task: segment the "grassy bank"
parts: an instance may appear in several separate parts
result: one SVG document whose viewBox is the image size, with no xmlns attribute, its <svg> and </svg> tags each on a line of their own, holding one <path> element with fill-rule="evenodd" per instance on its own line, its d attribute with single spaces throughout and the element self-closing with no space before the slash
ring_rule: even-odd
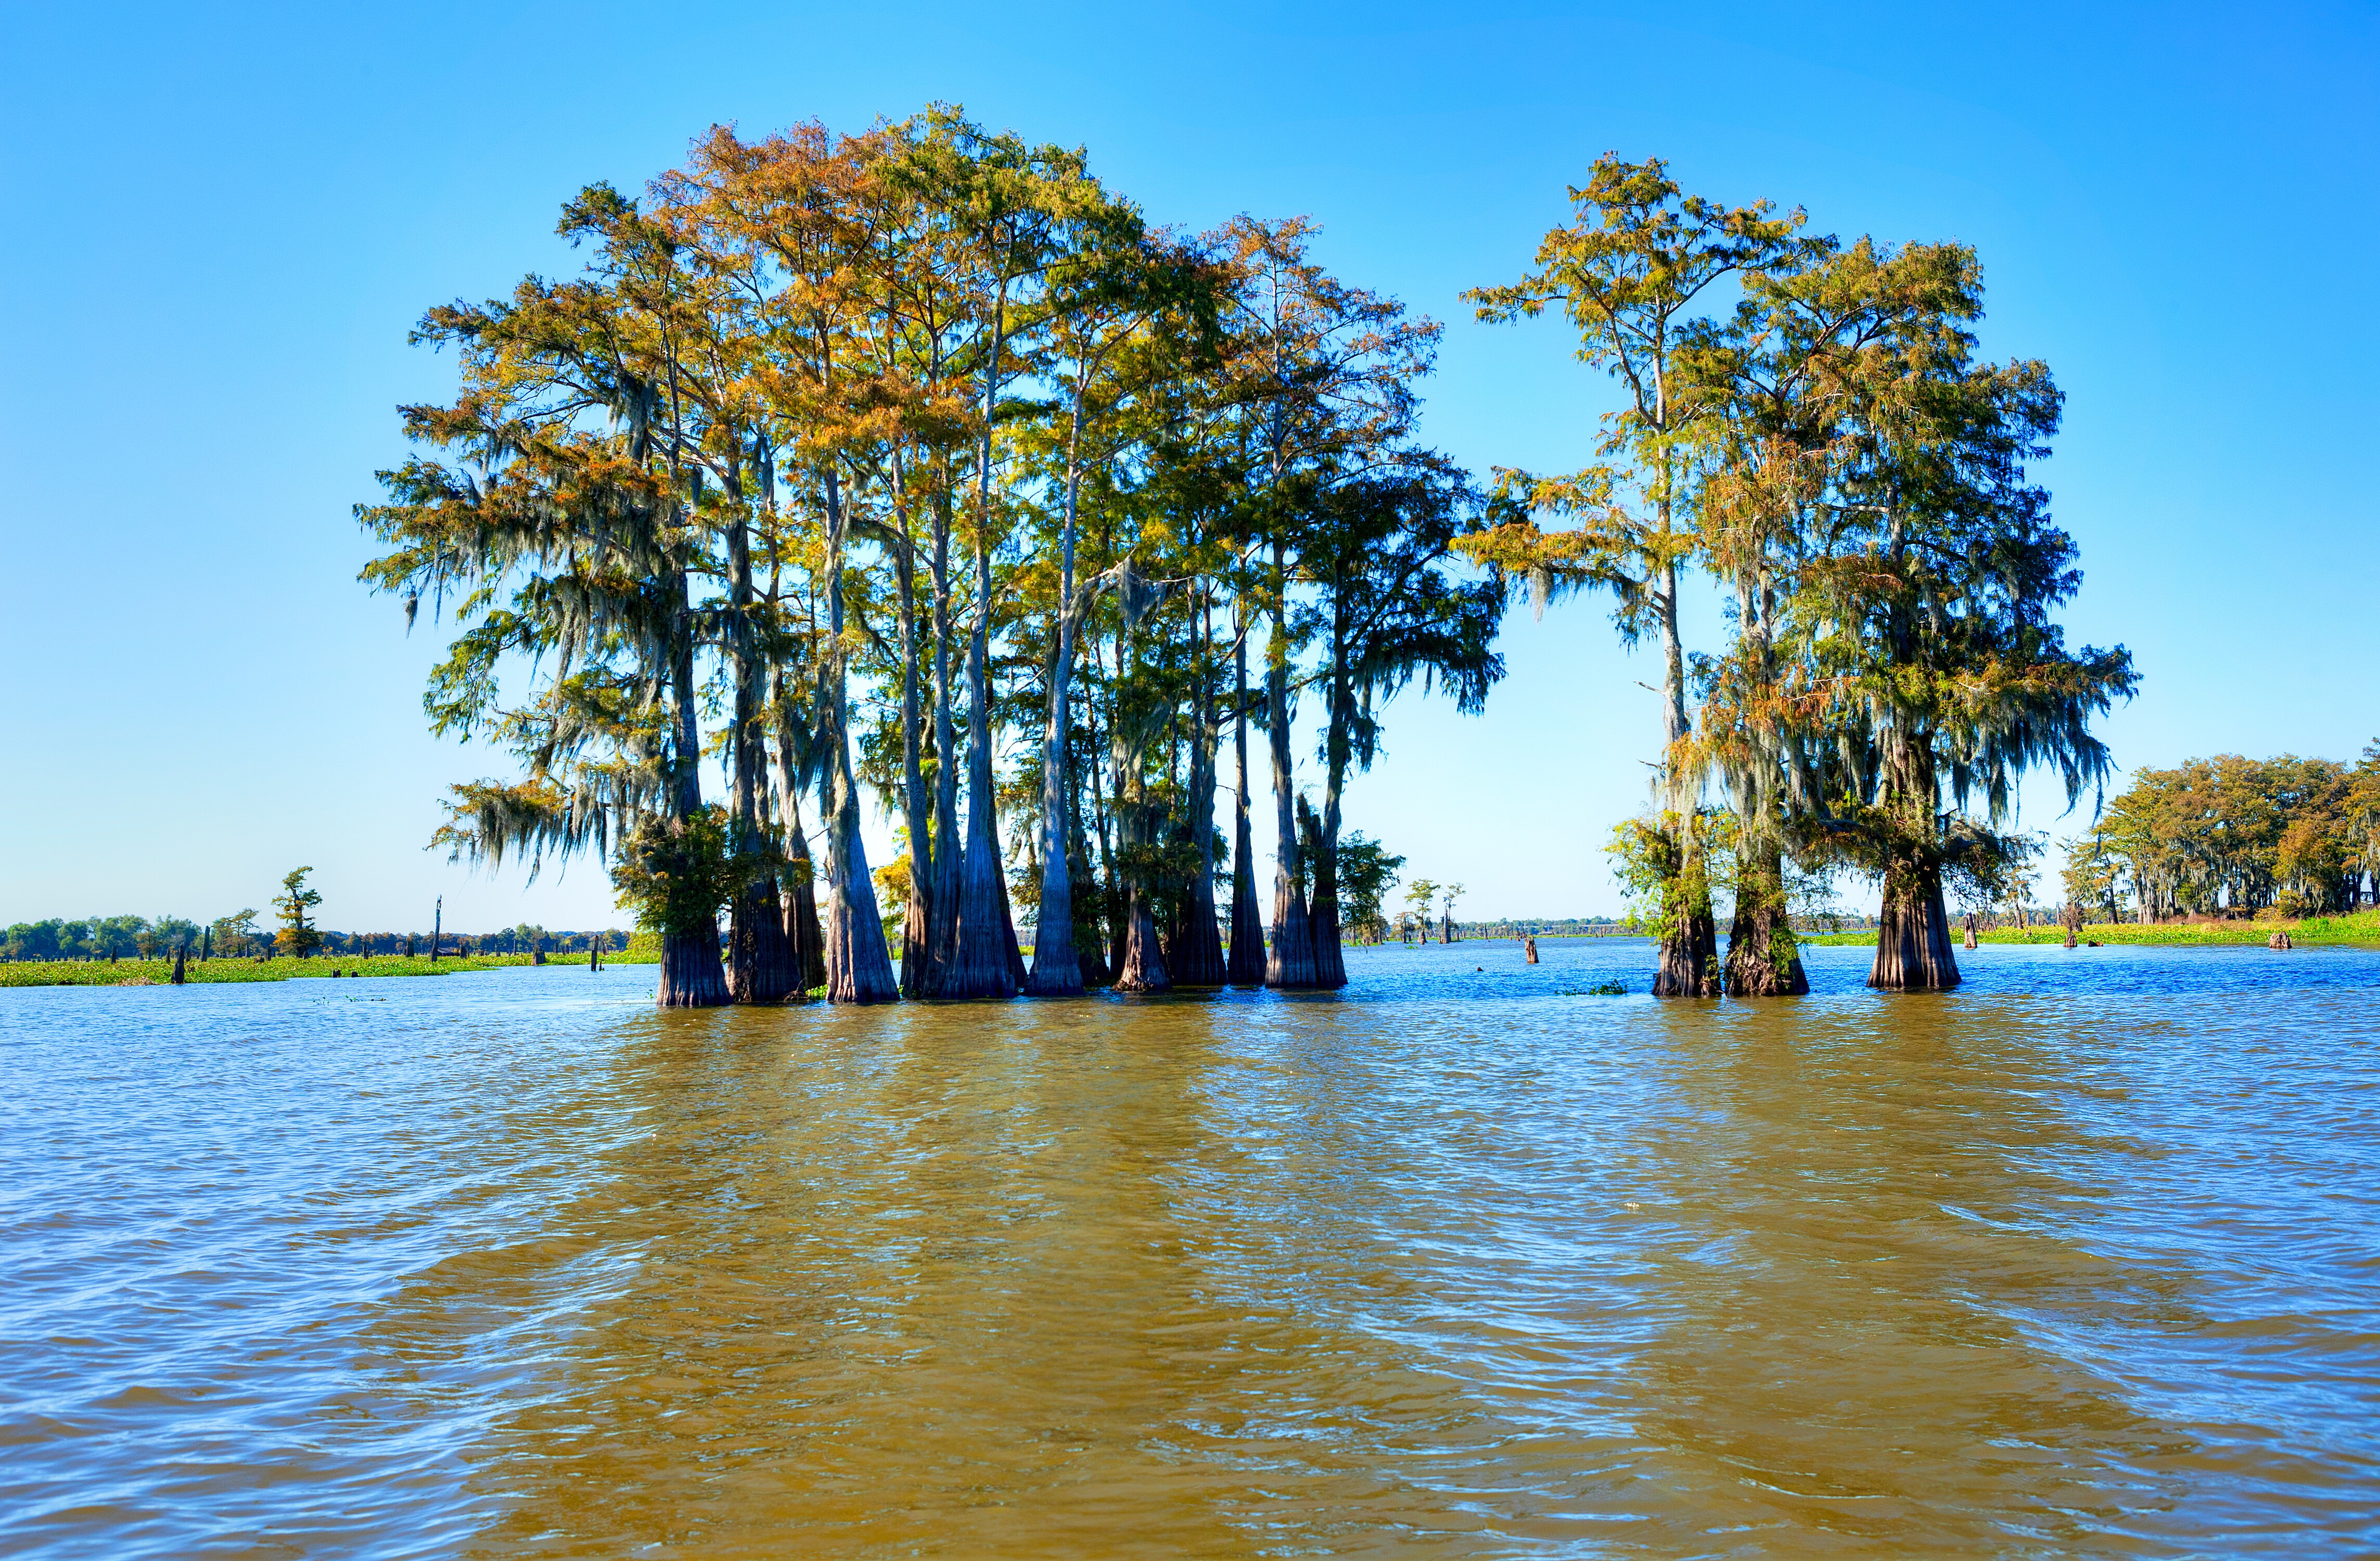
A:
<svg viewBox="0 0 2380 1561">
<path fill-rule="evenodd" d="M 533 955 L 443 956 L 434 963 L 424 954 L 266 960 L 225 958 L 186 962 L 186 979 L 190 984 L 250 982 L 340 976 L 397 976 L 445 974 L 534 964 Z M 115 962 L 0 962 L 0 986 L 106 986 L 169 984 L 172 961 L 127 959 Z M 547 955 L 549 966 L 586 966 L 586 955 Z"/>
<path fill-rule="evenodd" d="M 2264 947 L 2275 931 L 2286 931 L 2297 946 L 2380 947 L 2380 912 L 2367 912 L 2347 916 L 2309 918 L 2297 921 L 2242 921 L 2205 924 L 2170 924 L 2145 926 L 2131 923 L 2086 925 L 2078 935 L 2082 941 L 2122 946 L 2190 947 Z M 2060 927 L 2004 928 L 1977 934 L 1982 944 L 2060 945 L 2065 935 Z M 1875 944 L 1875 932 L 1803 936 L 1804 943 L 1842 946 Z"/>
</svg>

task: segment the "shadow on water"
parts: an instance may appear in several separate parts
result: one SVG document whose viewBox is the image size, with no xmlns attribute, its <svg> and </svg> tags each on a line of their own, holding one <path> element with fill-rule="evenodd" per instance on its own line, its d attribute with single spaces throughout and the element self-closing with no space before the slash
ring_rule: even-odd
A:
<svg viewBox="0 0 2380 1561">
<path fill-rule="evenodd" d="M 1680 1107 L 1642 1147 L 1646 1238 L 1659 1252 L 1656 1282 L 1674 1318 L 1643 1357 L 1644 1457 L 1635 1472 L 1672 1541 L 1691 1524 L 1709 1534 L 1711 1555 L 1993 1554 L 2018 1544 L 2107 1554 L 2175 1554 L 2170 1519 L 2186 1486 L 2163 1466 L 2195 1445 L 2188 1433 L 2144 1413 L 2073 1348 L 2075 1333 L 2119 1317 L 2134 1329 L 2192 1327 L 2188 1275 L 2095 1252 L 2084 1236 L 2093 1205 L 2146 1146 L 2084 1128 L 2061 1105 L 2075 1084 L 2052 1041 L 2005 1004 L 1905 1003 L 1882 1035 L 1870 1015 L 1811 1018 L 1748 1006 L 1719 1013 L 1660 1010 L 1649 1058 L 1672 1083 Z"/>
<path fill-rule="evenodd" d="M 1394 1471 L 1398 1437 L 1452 1415 L 1443 1386 L 1345 1317 L 1395 1294 L 1394 1264 L 1363 1252 L 1328 1191 L 1365 1185 L 1339 1127 L 1293 1131 L 1271 1119 L 1280 1062 L 1219 1039 L 1214 1021 L 1230 1004 L 1080 1004 L 782 1014 L 654 1015 L 636 1024 L 604 1088 L 633 1103 L 643 1130 L 605 1156 L 595 1190 L 556 1214 L 523 1279 L 575 1313 L 545 1347 L 544 1380 L 470 1454 L 492 1519 L 470 1547 L 482 1555 L 778 1555 L 795 1532 L 804 1554 L 1233 1555 L 1330 1536 L 1480 1527 Z M 387 1326 L 399 1333 L 456 1301 L 443 1274 L 405 1299 Z M 616 1271 L 601 1300 L 589 1301 L 589 1265 Z"/>
</svg>

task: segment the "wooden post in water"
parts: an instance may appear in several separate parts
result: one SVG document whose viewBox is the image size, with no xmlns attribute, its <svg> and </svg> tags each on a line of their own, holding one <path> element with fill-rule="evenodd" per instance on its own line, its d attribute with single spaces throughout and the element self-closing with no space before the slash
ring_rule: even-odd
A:
<svg viewBox="0 0 2380 1561">
<path fill-rule="evenodd" d="M 1524 955 L 1526 964 L 1534 965 L 1539 963 L 1539 959 L 1536 938 L 1532 935 L 1524 938 Z"/>
</svg>

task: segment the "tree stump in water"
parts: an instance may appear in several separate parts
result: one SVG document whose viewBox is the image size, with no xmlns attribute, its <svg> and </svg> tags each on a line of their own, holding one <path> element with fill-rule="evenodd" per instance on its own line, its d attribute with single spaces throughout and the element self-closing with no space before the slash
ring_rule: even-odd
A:
<svg viewBox="0 0 2380 1561">
<path fill-rule="evenodd" d="M 1963 944 L 1965 950 L 1975 950 L 1978 946 L 1975 915 L 1970 914 L 1965 918 Z"/>
<path fill-rule="evenodd" d="M 187 947 L 177 947 L 175 951 L 174 964 L 170 983 L 174 985 L 186 985 L 186 969 Z"/>
<path fill-rule="evenodd" d="M 1526 964 L 1535 965 L 1540 962 L 1536 938 L 1532 936 L 1524 938 L 1524 957 Z"/>
</svg>

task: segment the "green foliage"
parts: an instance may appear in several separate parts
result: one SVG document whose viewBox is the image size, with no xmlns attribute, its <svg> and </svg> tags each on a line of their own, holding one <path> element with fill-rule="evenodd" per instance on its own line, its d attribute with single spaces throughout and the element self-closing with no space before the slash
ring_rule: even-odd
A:
<svg viewBox="0 0 2380 1561">
<path fill-rule="evenodd" d="M 774 869 L 777 859 L 772 853 L 739 852 L 735 848 L 733 817 L 723 808 L 707 805 L 683 819 L 650 817 L 641 821 L 622 844 L 611 876 L 621 905 L 632 911 L 638 927 L 654 932 L 697 932 L 715 929 L 718 914 L 751 882 Z"/>
<path fill-rule="evenodd" d="M 409 959 L 402 955 L 346 956 L 299 958 L 219 958 L 202 962 L 194 959 L 186 963 L 186 980 L 192 985 L 330 978 L 334 971 L 345 976 L 427 976 L 532 965 L 532 954 L 450 956 L 432 964 L 425 953 Z M 170 979 L 173 962 L 170 958 L 143 961 L 123 960 L 114 963 L 58 961 L 0 963 L 0 986 L 164 985 Z M 552 961 L 546 968 L 565 968 Z"/>
<path fill-rule="evenodd" d="M 1677 815 L 1640 815 L 1616 824 L 1606 847 L 1629 910 L 1625 921 L 1632 930 L 1658 938 L 1676 931 L 1690 917 L 1711 915 L 1709 865 L 1714 843 L 1723 849 L 1730 836 L 1725 816 L 1706 813 L 1694 819 L 1692 838 Z M 1690 841 L 1699 848 L 1688 853 L 1683 847 Z"/>
<path fill-rule="evenodd" d="M 1407 858 L 1389 852 L 1384 845 L 1357 830 L 1341 838 L 1336 851 L 1337 878 L 1342 925 L 1376 943 L 1385 938 L 1389 930 L 1382 905 Z"/>
<path fill-rule="evenodd" d="M 285 876 L 282 893 L 272 902 L 282 926 L 274 939 L 275 946 L 282 953 L 300 959 L 307 958 L 322 946 L 321 934 L 308 918 L 308 912 L 322 902 L 322 895 L 304 885 L 311 867 L 300 867 Z"/>
<path fill-rule="evenodd" d="M 2143 768 L 2110 805 L 2095 838 L 2093 863 L 2101 878 L 2121 872 L 2132 895 L 2152 918 L 2218 910 L 2244 915 L 2273 909 L 2289 917 L 2350 911 L 2362 876 L 2380 868 L 2380 744 L 2374 744 L 2356 767 L 2287 755 L 2261 762 L 2234 755 L 2191 760 L 2170 769 Z"/>
<path fill-rule="evenodd" d="M 2310 946 L 2380 947 L 2380 911 L 2295 921 L 2273 918 L 2246 921 L 2145 925 L 2134 922 L 2096 922 L 2084 924 L 2076 934 L 2081 940 L 2112 945 L 2185 948 L 2263 947 L 2276 930 L 2287 931 L 2296 944 Z M 1979 944 L 2047 946 L 2063 944 L 2062 927 L 2043 926 L 2023 928 L 2007 927 L 1978 933 Z M 1874 945 L 1875 932 L 1804 936 L 1803 942 L 1836 946 Z"/>
</svg>

